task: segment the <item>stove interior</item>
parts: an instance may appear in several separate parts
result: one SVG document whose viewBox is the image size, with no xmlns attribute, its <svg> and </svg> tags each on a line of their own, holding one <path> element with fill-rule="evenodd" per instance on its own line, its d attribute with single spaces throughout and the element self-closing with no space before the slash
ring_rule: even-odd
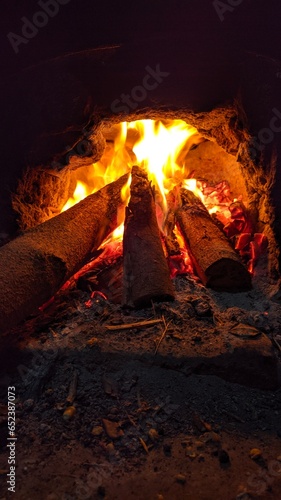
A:
<svg viewBox="0 0 281 500">
<path fill-rule="evenodd" d="M 19 336 L 25 338 L 22 332 L 38 328 L 46 341 L 63 346 L 67 331 L 67 342 L 78 342 L 74 333 L 80 324 L 86 326 L 91 321 L 102 334 L 92 337 L 85 329 L 86 342 L 110 342 L 110 350 L 124 350 L 124 332 L 131 332 L 125 338 L 131 342 L 131 333 L 141 331 L 130 345 L 133 352 L 141 356 L 160 354 L 188 360 L 194 370 L 200 373 L 216 373 L 228 379 L 247 384 L 275 385 L 278 381 L 276 354 L 279 336 L 279 318 L 278 280 L 272 271 L 275 267 L 276 247 L 270 224 L 270 212 L 264 182 L 260 180 L 259 170 L 250 172 L 246 154 L 237 147 L 237 137 L 219 126 L 213 134 L 200 120 L 185 120 L 180 117 L 160 115 L 147 115 L 128 121 L 106 120 L 90 131 L 84 131 L 84 143 L 69 151 L 64 159 L 56 160 L 47 168 L 40 167 L 27 171 L 20 181 L 13 199 L 13 207 L 17 211 L 19 224 L 23 231 L 36 229 L 70 211 L 83 200 L 126 175 L 121 191 L 122 203 L 119 208 L 113 230 L 104 238 L 81 268 L 77 269 L 56 293 L 51 295 L 27 321 L 16 328 Z M 124 288 L 130 298 L 133 293 L 123 244 L 126 209 L 130 213 L 130 199 L 135 168 L 140 169 L 144 174 L 151 197 L 161 249 L 168 271 L 168 279 L 172 284 L 173 292 L 148 295 L 148 300 L 124 301 Z M 195 204 L 189 213 L 197 215 L 198 206 L 213 227 L 225 239 L 240 267 L 236 268 L 227 258 L 219 269 L 224 286 L 214 286 L 198 263 L 197 252 L 205 257 L 217 252 L 217 243 L 208 236 L 211 247 L 204 247 L 204 224 L 200 218 L 191 224 L 190 234 L 199 232 L 201 239 L 195 253 L 190 238 L 176 216 L 184 207 L 184 193 L 188 193 Z M 156 284 L 161 278 L 157 270 L 150 271 L 152 263 L 158 261 L 154 254 L 141 251 L 136 258 L 146 258 L 137 267 L 141 268 L 137 278 L 144 289 L 151 275 Z M 153 349 L 146 344 L 153 329 L 156 333 L 162 327 L 162 334 L 152 341 Z M 236 274 L 242 272 L 242 277 L 237 287 Z M 262 377 L 257 376 L 261 363 L 264 369 Z M 112 331 L 117 335 L 112 339 Z M 83 225 L 83 213 L 80 220 Z"/>
<path fill-rule="evenodd" d="M 19 225 L 22 230 L 27 230 L 65 211 L 89 195 L 98 191 L 106 185 L 131 172 L 133 166 L 137 165 L 144 169 L 154 190 L 156 216 L 165 255 L 169 262 L 172 279 L 178 274 L 190 273 L 196 277 L 196 272 L 185 241 L 177 223 L 171 228 L 169 217 L 171 210 L 171 196 L 174 203 L 180 188 L 193 192 L 204 205 L 215 223 L 226 236 L 243 263 L 252 275 L 259 258 L 263 255 L 265 259 L 276 245 L 271 234 L 270 225 L 264 222 L 264 213 L 268 204 L 263 183 L 257 175 L 249 175 L 247 168 L 239 159 L 239 155 L 233 144 L 224 149 L 210 135 L 181 119 L 158 116 L 154 118 L 137 119 L 132 121 L 116 123 L 109 121 L 102 122 L 95 130 L 84 134 L 84 141 L 67 153 L 66 157 L 67 165 L 54 161 L 48 169 L 40 167 L 27 171 L 18 185 L 17 191 L 13 196 L 13 208 L 17 212 Z M 118 226 L 102 244 L 106 256 L 110 254 L 113 259 L 122 256 L 122 241 L 124 229 L 125 208 L 130 198 L 131 174 L 122 190 L 123 205 L 118 212 Z M 177 257 L 164 246 L 171 230 L 180 250 Z M 261 188 L 263 192 L 263 198 L 256 195 Z"/>
</svg>

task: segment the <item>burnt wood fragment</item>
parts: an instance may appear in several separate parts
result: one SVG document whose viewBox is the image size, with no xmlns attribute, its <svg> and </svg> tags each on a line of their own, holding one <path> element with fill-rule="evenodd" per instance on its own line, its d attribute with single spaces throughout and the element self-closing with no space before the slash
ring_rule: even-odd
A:
<svg viewBox="0 0 281 500">
<path fill-rule="evenodd" d="M 77 288 L 89 292 L 98 291 L 104 294 L 110 302 L 117 304 L 122 304 L 123 286 L 123 257 L 119 256 L 114 262 L 108 264 L 102 265 L 98 268 L 93 267 L 90 271 L 80 276 L 77 281 Z"/>
</svg>

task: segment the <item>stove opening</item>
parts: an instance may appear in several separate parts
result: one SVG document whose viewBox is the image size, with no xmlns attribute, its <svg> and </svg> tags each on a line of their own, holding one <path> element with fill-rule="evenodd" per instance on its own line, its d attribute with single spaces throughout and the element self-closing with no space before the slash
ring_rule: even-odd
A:
<svg viewBox="0 0 281 500">
<path fill-rule="evenodd" d="M 87 137 L 92 151 L 80 156 L 68 153 L 67 161 L 56 159 L 49 167 L 30 169 L 22 178 L 13 199 L 23 234 L 1 248 L 3 284 L 0 294 L 2 309 L 0 329 L 7 332 L 31 315 L 32 325 L 59 321 L 71 310 L 69 324 L 83 323 L 93 322 L 101 333 L 136 328 L 162 327 L 165 336 L 172 321 L 174 338 L 177 343 L 176 325 L 192 328 L 190 357 L 195 346 L 204 347 L 204 361 L 209 357 L 208 371 L 229 357 L 221 343 L 223 338 L 229 339 L 229 345 L 237 344 L 237 356 L 233 356 L 233 363 L 245 364 L 249 350 L 241 352 L 245 339 L 251 338 L 252 353 L 257 348 L 257 364 L 266 354 L 270 358 L 268 378 L 276 380 L 276 365 L 270 342 L 262 332 L 276 331 L 276 307 L 271 299 L 278 291 L 278 280 L 272 280 L 268 270 L 275 242 L 266 216 L 270 215 L 263 182 L 251 166 L 245 143 L 237 141 L 237 125 L 227 129 L 224 121 L 208 130 L 211 119 L 188 121 L 174 116 L 137 116 L 131 121 L 104 120 Z M 161 337 L 155 348 L 155 354 L 160 350 Z M 27 321 L 18 331 L 29 329 Z M 13 275 L 8 271 L 13 261 Z M 201 341 L 207 324 L 206 337 Z M 223 332 L 223 336 L 217 338 L 217 332 Z"/>
<path fill-rule="evenodd" d="M 49 301 L 62 286 L 67 287 L 73 280 L 93 294 L 101 293 L 110 300 L 135 307 L 150 306 L 154 300 L 173 300 L 176 296 L 173 280 L 178 276 L 190 277 L 205 287 L 232 293 L 247 291 L 257 282 L 271 296 L 279 283 L 278 262 L 279 251 L 274 234 L 275 213 L 268 190 L 271 179 L 265 176 L 262 158 L 252 155 L 252 142 L 246 126 L 234 107 L 228 106 L 203 113 L 147 110 L 130 116 L 130 121 L 124 121 L 124 116 L 100 117 L 83 129 L 80 141 L 52 159 L 48 165 L 28 169 L 19 181 L 17 190 L 12 197 L 13 209 L 18 215 L 18 224 L 24 235 L 3 246 L 4 265 L 14 259 L 15 280 L 24 282 L 26 290 L 20 294 L 16 294 L 17 284 L 10 283 L 10 276 L 1 277 L 9 283 L 3 292 L 4 309 L 9 320 L 4 319 L 2 329 L 11 326 Z M 38 283 L 35 297 L 34 282 Z"/>
</svg>

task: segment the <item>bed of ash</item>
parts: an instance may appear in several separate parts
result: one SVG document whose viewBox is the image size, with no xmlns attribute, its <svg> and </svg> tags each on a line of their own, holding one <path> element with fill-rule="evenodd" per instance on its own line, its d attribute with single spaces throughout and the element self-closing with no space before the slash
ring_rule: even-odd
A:
<svg viewBox="0 0 281 500">
<path fill-rule="evenodd" d="M 203 286 L 189 275 L 175 277 L 176 302 L 152 304 L 151 308 L 137 311 L 126 309 L 97 294 L 90 298 L 90 293 L 79 289 L 75 281 L 65 290 L 60 291 L 50 305 L 3 338 L 1 346 L 2 361 L 0 387 L 3 402 L 0 406 L 1 451 L 0 455 L 1 485 L 1 498 L 7 498 L 7 386 L 16 386 L 16 460 L 16 497 L 38 499 L 166 499 L 269 499 L 281 497 L 281 394 L 278 381 L 281 338 L 281 299 L 275 285 L 269 283 L 264 256 L 257 265 L 251 291 L 233 294 L 215 292 Z M 136 328 L 133 323 L 142 321 L 147 323 Z"/>
</svg>

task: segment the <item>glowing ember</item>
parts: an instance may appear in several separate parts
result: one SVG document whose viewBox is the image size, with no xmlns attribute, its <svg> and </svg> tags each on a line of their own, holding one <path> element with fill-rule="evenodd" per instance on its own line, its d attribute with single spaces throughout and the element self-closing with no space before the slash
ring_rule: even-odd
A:
<svg viewBox="0 0 281 500">
<path fill-rule="evenodd" d="M 93 299 L 98 300 L 101 298 L 104 300 L 107 300 L 107 297 L 102 292 L 98 291 L 94 291 L 91 293 L 91 297 L 87 302 L 86 300 L 85 305 L 87 308 L 91 308 L 93 304 Z"/>
</svg>

